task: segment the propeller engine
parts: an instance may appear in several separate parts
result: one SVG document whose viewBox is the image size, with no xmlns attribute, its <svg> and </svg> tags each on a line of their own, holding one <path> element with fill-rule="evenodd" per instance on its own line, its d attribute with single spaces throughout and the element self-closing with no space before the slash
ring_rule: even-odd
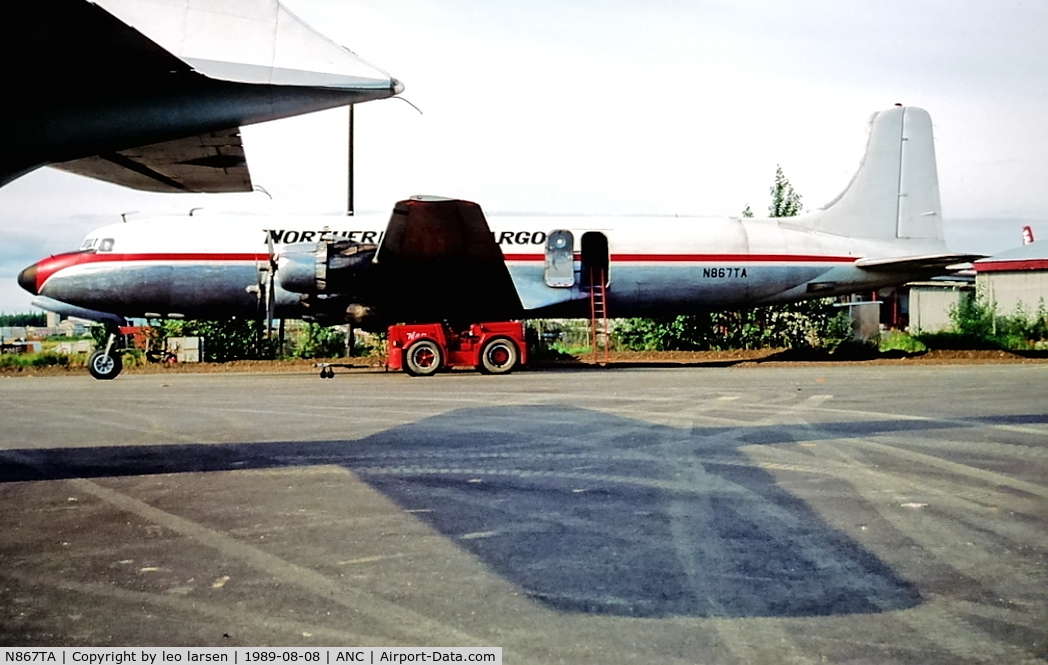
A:
<svg viewBox="0 0 1048 665">
<path fill-rule="evenodd" d="M 329 242 L 292 244 L 284 246 L 276 257 L 274 276 L 276 287 L 300 295 L 300 304 L 306 311 L 307 318 L 330 324 L 352 322 L 359 325 L 374 315 L 371 309 L 361 303 L 373 301 L 369 296 L 374 288 L 374 279 L 369 279 L 375 269 L 374 261 L 378 245 L 341 240 Z"/>
</svg>

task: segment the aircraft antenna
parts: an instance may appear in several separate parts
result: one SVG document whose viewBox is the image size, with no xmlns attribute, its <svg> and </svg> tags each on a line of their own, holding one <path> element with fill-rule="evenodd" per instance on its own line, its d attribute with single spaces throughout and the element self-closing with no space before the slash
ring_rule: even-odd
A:
<svg viewBox="0 0 1048 665">
<path fill-rule="evenodd" d="M 423 115 L 422 110 L 416 105 L 403 97 L 398 96 L 393 98 L 401 101 L 406 103 L 414 109 L 421 115 Z"/>
<path fill-rule="evenodd" d="M 348 107 L 348 134 L 347 167 L 347 205 L 346 216 L 354 216 L 355 212 L 355 147 L 354 143 L 355 135 L 355 105 L 351 103 Z M 398 96 L 399 97 L 393 97 L 406 103 L 422 115 L 421 109 L 410 101 Z"/>
<path fill-rule="evenodd" d="M 347 209 L 346 216 L 353 216 L 355 211 L 354 196 L 354 133 L 355 105 L 350 103 L 348 117 L 348 163 L 347 176 L 348 182 Z"/>
</svg>

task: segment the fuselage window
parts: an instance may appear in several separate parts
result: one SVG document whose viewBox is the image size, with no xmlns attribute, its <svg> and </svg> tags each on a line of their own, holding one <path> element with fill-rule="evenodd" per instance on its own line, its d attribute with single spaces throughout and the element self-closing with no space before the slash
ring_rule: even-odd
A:
<svg viewBox="0 0 1048 665">
<path fill-rule="evenodd" d="M 110 238 L 106 238 L 101 241 L 101 243 L 99 247 L 99 251 L 106 252 L 112 251 L 114 243 L 114 239 Z"/>
</svg>

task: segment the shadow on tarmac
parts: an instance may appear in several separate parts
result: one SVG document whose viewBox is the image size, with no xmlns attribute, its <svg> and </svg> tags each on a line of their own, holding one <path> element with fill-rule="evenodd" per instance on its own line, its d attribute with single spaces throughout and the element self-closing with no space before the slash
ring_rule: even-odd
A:
<svg viewBox="0 0 1048 665">
<path fill-rule="evenodd" d="M 854 437 L 889 431 L 968 426 L 960 421 L 880 421 L 821 424 L 818 428 L 755 425 L 748 428 L 673 428 L 573 407 L 512 406 L 462 409 L 390 429 L 362 439 L 338 441 L 96 447 L 0 451 L 0 482 L 218 471 L 340 464 L 468 551 L 536 601 L 563 612 L 640 617 L 791 617 L 883 612 L 913 607 L 921 601 L 915 587 L 780 487 L 768 473 L 752 465 L 738 447 L 747 444 L 773 445 L 817 439 L 838 427 Z M 1014 422 L 1044 422 L 1045 416 L 1017 416 Z M 849 491 L 843 483 L 831 490 Z"/>
</svg>

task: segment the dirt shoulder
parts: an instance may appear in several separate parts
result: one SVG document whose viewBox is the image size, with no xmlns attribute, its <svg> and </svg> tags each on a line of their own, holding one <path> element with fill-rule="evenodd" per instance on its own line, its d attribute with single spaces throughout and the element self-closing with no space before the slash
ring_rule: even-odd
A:
<svg viewBox="0 0 1048 665">
<path fill-rule="evenodd" d="M 598 355 L 596 362 L 614 367 L 669 367 L 700 366 L 715 367 L 777 365 L 837 364 L 846 363 L 884 365 L 1014 364 L 1048 363 L 1048 352 L 1019 353 L 993 350 L 939 350 L 913 354 L 892 352 L 862 357 L 826 353 L 821 351 L 771 349 L 767 350 L 640 352 L 610 352 L 608 356 Z M 358 370 L 383 371 L 385 359 L 375 356 L 360 358 L 317 360 L 236 361 L 225 363 L 149 364 L 124 368 L 125 374 L 245 373 L 304 373 L 319 372 L 319 363 L 327 362 Z M 0 368 L 0 378 L 87 374 L 83 366 L 57 366 L 53 367 Z M 533 361 L 530 366 L 537 369 L 592 365 L 595 361 L 592 355 L 584 354 L 577 357 Z"/>
<path fill-rule="evenodd" d="M 997 364 L 1048 363 L 1048 353 L 1042 352 L 1019 353 L 995 350 L 936 350 L 917 353 L 892 352 L 861 354 L 836 354 L 818 350 L 799 350 L 772 349 L 764 350 L 709 351 L 699 352 L 618 352 L 609 354 L 608 362 L 613 365 L 628 364 L 715 365 L 760 364 L 810 364 L 817 363 L 902 364 Z M 592 362 L 592 356 L 578 358 L 583 362 Z"/>
</svg>

